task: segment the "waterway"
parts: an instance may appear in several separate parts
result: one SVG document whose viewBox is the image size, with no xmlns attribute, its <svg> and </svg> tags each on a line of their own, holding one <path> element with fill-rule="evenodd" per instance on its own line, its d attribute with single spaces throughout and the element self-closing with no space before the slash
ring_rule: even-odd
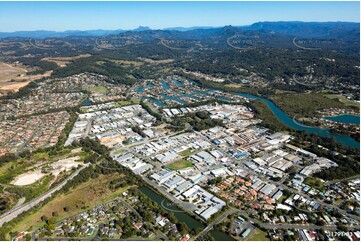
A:
<svg viewBox="0 0 361 242">
<path fill-rule="evenodd" d="M 84 101 L 80 104 L 83 106 L 87 106 L 92 105 L 92 102 L 90 100 L 87 99 L 83 100 Z"/>
<path fill-rule="evenodd" d="M 294 117 L 290 117 L 285 113 L 271 101 L 262 97 L 257 96 L 245 93 L 231 93 L 233 94 L 248 98 L 250 99 L 261 100 L 268 106 L 276 117 L 285 125 L 295 130 L 304 131 L 315 134 L 322 137 L 327 137 L 334 138 L 336 142 L 346 146 L 355 148 L 360 149 L 360 143 L 355 140 L 349 136 L 331 133 L 329 129 L 314 127 L 307 126 L 300 123 L 296 121 Z M 207 88 L 206 91 L 193 90 L 192 92 L 196 95 L 202 95 L 219 99 L 225 101 L 230 101 L 230 99 L 217 95 L 225 92 L 226 91 L 215 89 Z M 324 117 L 330 120 L 337 121 L 345 123 L 353 123 L 360 124 L 360 117 L 351 115 L 342 115 L 335 117 Z M 184 104 L 184 101 L 176 97 L 165 95 L 165 99 L 171 99 L 180 103 Z M 154 99 L 148 99 L 156 103 L 160 106 L 166 106 L 165 103 L 160 100 Z M 162 85 L 165 90 L 170 88 L 167 82 L 161 81 Z M 144 91 L 143 89 L 138 91 Z"/>
<path fill-rule="evenodd" d="M 313 133 L 318 135 L 322 137 L 329 137 L 333 138 L 338 142 L 345 146 L 352 147 L 359 149 L 360 149 L 360 143 L 356 141 L 352 138 L 350 136 L 335 134 L 330 132 L 329 129 L 320 128 L 316 127 L 312 127 L 304 125 L 294 120 L 294 118 L 291 118 L 272 102 L 270 100 L 260 97 L 249 94 L 241 93 L 236 93 L 240 96 L 245 97 L 252 99 L 262 100 L 271 110 L 274 114 L 282 123 L 291 128 L 297 130 L 301 131 L 305 131 L 309 133 Z"/>
<path fill-rule="evenodd" d="M 136 92 L 141 93 L 145 92 L 144 91 L 144 89 L 140 87 L 139 86 L 136 90 Z"/>
<path fill-rule="evenodd" d="M 340 122 L 346 124 L 360 124 L 360 116 L 345 114 L 337 116 L 325 116 L 324 119 L 336 122 Z"/>
<path fill-rule="evenodd" d="M 251 99 L 258 100 L 262 100 L 271 110 L 276 117 L 285 125 L 293 129 L 300 131 L 305 131 L 309 133 L 313 133 L 318 135 L 322 137 L 327 137 L 334 138 L 337 142 L 342 144 L 342 145 L 355 148 L 360 149 L 360 143 L 355 140 L 349 136 L 331 133 L 329 129 L 314 127 L 307 126 L 302 124 L 298 122 L 293 118 L 290 117 L 285 113 L 271 101 L 262 97 L 257 96 L 245 93 L 232 93 L 234 94 Z M 358 120 L 358 125 L 360 122 L 360 117 L 351 115 L 346 115 L 346 117 L 340 117 L 339 119 L 345 122 L 349 121 L 353 121 L 357 122 L 356 119 Z M 209 92 L 211 93 L 220 90 L 208 88 L 207 91 L 193 91 L 196 93 L 210 96 Z M 349 116 L 354 116 L 350 118 Z"/>
<path fill-rule="evenodd" d="M 142 186 L 139 190 L 153 201 L 157 202 L 156 203 L 164 208 L 169 211 L 174 211 L 175 216 L 180 222 L 184 222 L 188 228 L 188 229 L 192 230 L 194 229 L 195 230 L 199 228 L 204 229 L 205 225 L 192 217 L 185 212 L 182 211 L 169 200 L 161 195 L 155 192 L 147 186 Z M 175 211 L 179 211 L 180 212 L 175 212 Z"/>
<path fill-rule="evenodd" d="M 183 87 L 183 83 L 182 82 L 178 80 L 174 80 L 175 84 L 179 87 Z"/>
<path fill-rule="evenodd" d="M 163 81 L 161 83 L 162 85 L 165 90 L 169 89 L 169 84 Z"/>
<path fill-rule="evenodd" d="M 216 240 L 214 241 L 234 241 L 234 239 L 230 236 L 218 230 L 212 230 L 209 232 L 211 236 Z"/>
<path fill-rule="evenodd" d="M 181 210 L 176 206 L 169 200 L 161 195 L 157 193 L 148 187 L 144 186 L 139 188 L 139 190 L 153 201 L 164 208 L 169 211 L 173 211 L 174 215 L 177 219 L 179 221 L 185 223 L 189 230 L 195 230 L 200 228 L 203 229 L 205 228 L 205 224 L 202 223 L 195 219 L 185 212 Z M 223 232 L 218 230 L 213 230 L 209 233 L 218 241 L 229 241 L 233 240 L 230 236 Z"/>
<path fill-rule="evenodd" d="M 187 103 L 178 97 L 165 94 L 161 94 L 161 96 L 163 96 L 165 100 L 172 100 L 177 102 L 181 104 L 185 104 Z"/>
</svg>

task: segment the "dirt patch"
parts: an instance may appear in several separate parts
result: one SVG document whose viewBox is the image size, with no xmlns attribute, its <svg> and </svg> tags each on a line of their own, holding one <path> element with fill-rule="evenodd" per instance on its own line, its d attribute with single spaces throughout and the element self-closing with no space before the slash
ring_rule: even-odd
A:
<svg viewBox="0 0 361 242">
<path fill-rule="evenodd" d="M 0 62 L 0 81 L 6 81 L 20 77 L 24 77 L 28 71 L 28 70 L 24 68 L 21 64 L 10 64 L 2 62 Z"/>
<path fill-rule="evenodd" d="M 111 61 L 121 65 L 131 66 L 130 65 L 137 67 L 141 66 L 142 64 L 143 66 L 143 62 L 134 61 L 124 60 L 111 60 Z"/>
<path fill-rule="evenodd" d="M 23 186 L 27 185 L 32 184 L 39 180 L 47 174 L 42 173 L 41 170 L 34 170 L 36 171 L 31 171 L 20 175 L 16 177 L 14 181 L 11 184 L 19 186 Z"/>
<path fill-rule="evenodd" d="M 76 167 L 81 163 L 77 162 L 75 162 L 81 158 L 78 156 L 74 156 L 76 157 L 71 157 L 66 159 L 60 160 L 56 162 L 51 165 L 52 167 L 52 174 L 56 176 L 62 171 L 67 171 L 73 168 L 74 167 Z"/>
<path fill-rule="evenodd" d="M 21 88 L 27 85 L 32 81 L 46 77 L 47 77 L 51 76 L 52 72 L 53 71 L 48 71 L 42 74 L 32 75 L 23 75 L 7 79 L 6 74 L 5 76 L 1 75 L 1 65 L 0 67 L 0 92 L 7 92 L 11 91 L 16 92 Z"/>
<path fill-rule="evenodd" d="M 156 60 L 145 58 L 138 57 L 140 58 L 137 58 L 145 62 L 153 64 L 164 64 L 174 62 L 174 59 L 168 59 L 160 60 Z"/>
<path fill-rule="evenodd" d="M 42 173 L 42 171 L 39 167 L 38 169 L 24 173 L 16 177 L 11 183 L 11 184 L 19 186 L 23 186 L 35 183 L 37 181 L 47 175 L 46 173 Z M 68 171 L 72 169 L 73 167 L 77 167 L 80 163 L 75 161 L 80 159 L 79 155 L 74 157 L 72 157 L 65 159 L 60 160 L 55 162 L 50 165 L 51 166 L 51 170 L 50 171 L 54 176 L 58 176 L 62 171 Z"/>
<path fill-rule="evenodd" d="M 48 57 L 41 59 L 44 61 L 54 62 L 56 64 L 60 67 L 64 67 L 71 63 L 72 60 L 74 60 L 82 58 L 90 57 L 92 55 L 88 54 L 81 54 L 81 55 L 70 57 Z"/>
</svg>

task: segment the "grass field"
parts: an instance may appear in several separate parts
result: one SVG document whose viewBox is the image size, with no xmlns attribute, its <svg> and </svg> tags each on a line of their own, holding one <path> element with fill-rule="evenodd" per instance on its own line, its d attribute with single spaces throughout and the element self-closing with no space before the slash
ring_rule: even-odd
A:
<svg viewBox="0 0 361 242">
<path fill-rule="evenodd" d="M 178 154 L 185 157 L 186 156 L 188 156 L 192 154 L 193 153 L 190 149 L 186 149 L 186 150 L 179 152 Z"/>
<path fill-rule="evenodd" d="M 119 107 L 131 105 L 133 103 L 131 101 L 121 100 L 123 101 L 119 101 L 116 103 L 120 106 Z"/>
<path fill-rule="evenodd" d="M 87 89 L 92 92 L 106 94 L 108 91 L 106 87 L 101 85 L 99 86 L 97 86 Z"/>
<path fill-rule="evenodd" d="M 130 101 L 125 100 L 119 101 L 117 102 L 118 106 L 123 107 L 121 106 L 126 106 L 130 105 L 139 104 L 140 102 L 140 100 L 135 98 L 131 98 Z"/>
<path fill-rule="evenodd" d="M 17 160 L 12 162 L 9 162 L 0 167 L 0 184 L 8 184 L 17 176 L 25 172 L 26 168 L 30 166 L 29 165 L 27 162 L 23 161 L 20 159 Z"/>
<path fill-rule="evenodd" d="M 136 98 L 131 98 L 130 100 L 135 104 L 139 104 L 140 102 L 140 100 Z"/>
<path fill-rule="evenodd" d="M 76 187 L 65 194 L 61 194 L 41 208 L 28 216 L 12 228 L 12 231 L 23 231 L 28 229 L 32 225 L 33 229 L 42 227 L 45 223 L 41 221 L 41 216 L 45 215 L 50 219 L 52 216 L 52 212 L 57 212 L 59 216 L 55 218 L 58 221 L 70 216 L 80 213 L 82 211 L 114 199 L 130 187 L 121 188 L 115 191 L 111 191 L 108 187 L 108 183 L 112 180 L 120 176 L 114 177 L 113 173 L 108 175 L 100 175 L 97 179 L 92 179 Z M 65 212 L 63 207 L 68 207 L 70 211 Z"/>
<path fill-rule="evenodd" d="M 341 102 L 345 104 L 350 107 L 354 107 L 358 108 L 360 107 L 360 103 L 352 101 L 348 99 L 344 96 L 337 94 L 328 94 L 324 95 L 324 96 L 330 99 L 337 99 Z"/>
<path fill-rule="evenodd" d="M 118 150 L 117 150 L 113 153 L 116 155 L 123 153 L 125 150 L 124 149 L 120 149 Z"/>
<path fill-rule="evenodd" d="M 307 177 L 304 181 L 303 183 L 317 189 L 322 190 L 324 189 L 324 182 L 322 182 L 319 178 Z"/>
<path fill-rule="evenodd" d="M 20 64 L 10 64 L 2 62 L 0 62 L 0 91 L 4 92 L 13 91 L 17 91 L 22 87 L 26 86 L 30 82 L 34 80 L 39 79 L 43 77 L 47 77 L 51 75 L 52 71 L 45 72 L 44 74 L 32 75 L 27 75 L 27 72 L 30 71 L 34 70 L 34 68 L 31 69 Z"/>
<path fill-rule="evenodd" d="M 43 58 L 42 60 L 46 61 L 53 62 L 58 66 L 60 67 L 64 67 L 71 63 L 72 60 L 74 60 L 82 58 L 90 57 L 92 55 L 88 54 L 81 54 L 81 55 L 70 57 L 51 57 Z"/>
<path fill-rule="evenodd" d="M 247 239 L 247 241 L 269 241 L 269 237 L 268 239 L 267 236 L 266 232 L 262 231 L 263 230 L 256 229 Z"/>
<path fill-rule="evenodd" d="M 143 64 L 143 62 L 136 61 L 122 60 L 118 59 L 120 60 L 111 60 L 111 61 L 121 65 L 131 66 L 130 65 L 137 67 L 142 66 Z"/>
<path fill-rule="evenodd" d="M 347 108 L 347 105 L 335 99 L 331 99 L 322 95 L 318 93 L 300 93 L 296 94 L 292 94 L 274 95 L 270 97 L 273 102 L 285 112 L 292 117 L 296 115 L 299 117 L 316 117 L 321 115 L 317 113 L 323 109 L 336 108 Z"/>
<path fill-rule="evenodd" d="M 178 160 L 166 166 L 167 167 L 172 170 L 177 170 L 189 167 L 193 167 L 193 165 L 190 161 L 183 159 L 179 159 L 181 160 Z"/>
</svg>

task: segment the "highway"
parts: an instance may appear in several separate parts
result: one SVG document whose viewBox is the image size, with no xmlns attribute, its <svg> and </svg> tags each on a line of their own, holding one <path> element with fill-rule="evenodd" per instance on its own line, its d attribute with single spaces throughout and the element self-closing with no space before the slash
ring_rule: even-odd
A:
<svg viewBox="0 0 361 242">
<path fill-rule="evenodd" d="M 0 228 L 5 222 L 9 222 L 20 214 L 28 210 L 37 205 L 42 201 L 43 201 L 48 198 L 54 193 L 62 188 L 68 181 L 72 179 L 79 174 L 79 172 L 91 164 L 84 164 L 81 168 L 76 171 L 57 186 L 51 189 L 45 193 L 21 206 L 13 208 L 13 209 L 4 214 L 4 215 L 0 216 Z"/>
</svg>

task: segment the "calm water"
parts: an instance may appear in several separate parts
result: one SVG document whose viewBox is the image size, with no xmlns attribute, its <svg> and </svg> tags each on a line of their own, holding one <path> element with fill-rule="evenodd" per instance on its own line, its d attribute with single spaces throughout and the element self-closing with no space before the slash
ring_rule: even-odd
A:
<svg viewBox="0 0 361 242">
<path fill-rule="evenodd" d="M 150 82 L 147 83 L 147 88 L 151 89 L 152 88 L 155 86 Z"/>
<path fill-rule="evenodd" d="M 83 106 L 87 106 L 92 105 L 92 102 L 90 100 L 87 99 L 83 100 L 84 101 L 80 104 Z"/>
<path fill-rule="evenodd" d="M 155 192 L 151 189 L 148 187 L 144 186 L 139 189 L 143 194 L 144 194 L 148 196 L 151 200 L 156 202 L 159 205 L 166 208 L 167 210 L 172 211 L 180 211 L 180 209 L 172 204 L 171 201 L 170 201 L 161 195 Z M 189 230 L 200 228 L 205 228 L 205 225 L 193 218 L 191 216 L 184 212 L 174 212 L 175 217 L 180 221 L 185 223 Z"/>
<path fill-rule="evenodd" d="M 181 104 L 185 104 L 187 103 L 178 97 L 168 95 L 164 94 L 162 94 L 160 95 L 164 97 L 164 99 L 168 100 L 172 100 L 177 102 Z"/>
<path fill-rule="evenodd" d="M 184 222 L 188 228 L 188 229 L 192 230 L 193 229 L 195 230 L 199 228 L 204 229 L 206 225 L 202 223 L 192 217 L 186 213 L 182 211 L 177 207 L 171 204 L 173 203 L 168 200 L 168 199 L 159 194 L 155 192 L 147 186 L 142 186 L 139 190 L 153 201 L 170 211 L 181 211 L 179 212 L 174 212 L 174 216 L 181 222 Z M 210 232 L 211 234 L 216 240 L 221 241 L 228 241 L 233 240 L 230 236 L 223 232 L 218 230 L 214 230 Z"/>
<path fill-rule="evenodd" d="M 181 94 L 182 97 L 188 97 L 192 98 L 196 100 L 202 100 L 202 99 L 195 96 L 191 94 Z"/>
<path fill-rule="evenodd" d="M 314 127 L 310 127 L 299 123 L 285 113 L 272 102 L 270 100 L 257 96 L 245 93 L 233 93 L 240 96 L 252 99 L 261 100 L 268 106 L 276 117 L 285 125 L 293 129 L 301 131 L 305 131 L 309 133 L 313 133 L 318 135 L 322 137 L 329 137 L 333 138 L 338 142 L 345 146 L 351 147 L 355 148 L 360 149 L 360 143 L 355 140 L 349 136 L 336 134 L 330 132 L 329 129 L 325 129 Z M 358 123 L 360 123 L 360 116 L 353 116 L 351 120 L 355 121 L 357 117 Z M 344 121 L 350 121 L 352 117 L 340 117 Z M 208 88 L 209 92 L 213 92 L 218 91 L 217 89 Z M 195 91 L 195 93 L 203 94 L 208 95 L 203 91 Z M 346 116 L 352 116 L 351 114 Z"/>
<path fill-rule="evenodd" d="M 136 90 L 136 92 L 141 93 L 145 92 L 144 91 L 144 89 L 140 87 L 139 86 Z"/>
<path fill-rule="evenodd" d="M 346 124 L 360 124 L 360 116 L 345 114 L 343 115 L 329 117 L 327 116 L 323 117 L 327 120 L 335 121 L 336 122 L 340 122 Z"/>
<path fill-rule="evenodd" d="M 167 105 L 166 104 L 160 100 L 149 97 L 142 96 L 144 97 L 141 97 L 149 100 L 157 104 L 158 105 L 163 107 Z"/>
<path fill-rule="evenodd" d="M 271 110 L 280 121 L 287 126 L 293 129 L 301 131 L 305 131 L 309 133 L 313 133 L 318 135 L 322 137 L 332 137 L 338 142 L 344 145 L 345 146 L 353 147 L 359 149 L 360 147 L 360 143 L 348 136 L 330 133 L 329 129 L 325 129 L 314 127 L 309 127 L 297 122 L 286 114 L 272 102 L 271 101 L 264 98 L 248 94 L 242 93 L 237 93 L 238 95 L 249 98 L 254 99 L 262 100 Z"/>
<path fill-rule="evenodd" d="M 174 81 L 178 87 L 183 87 L 183 83 L 178 80 L 174 80 Z"/>
<path fill-rule="evenodd" d="M 211 236 L 216 240 L 214 241 L 234 241 L 234 239 L 230 236 L 225 233 L 218 230 L 212 230 L 209 232 Z"/>
<path fill-rule="evenodd" d="M 169 84 L 163 81 L 161 82 L 163 87 L 165 90 L 169 89 Z"/>
</svg>

